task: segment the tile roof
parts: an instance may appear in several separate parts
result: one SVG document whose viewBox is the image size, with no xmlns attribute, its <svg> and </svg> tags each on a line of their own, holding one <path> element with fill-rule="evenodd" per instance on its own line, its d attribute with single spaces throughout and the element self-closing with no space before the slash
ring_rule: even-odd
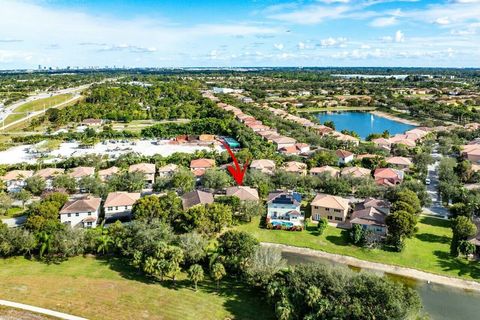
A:
<svg viewBox="0 0 480 320">
<path fill-rule="evenodd" d="M 21 179 L 26 179 L 32 176 L 33 176 L 34 172 L 31 170 L 14 170 L 7 172 L 1 179 L 5 181 Z"/>
<path fill-rule="evenodd" d="M 182 198 L 182 203 L 183 207 L 185 210 L 199 204 L 210 204 L 214 202 L 213 194 L 211 193 L 198 190 L 195 190 L 184 194 L 181 198 Z"/>
<path fill-rule="evenodd" d="M 95 171 L 95 168 L 93 167 L 75 167 L 77 168 L 73 168 L 71 172 L 67 174 L 71 177 L 75 178 L 79 178 L 87 176 L 91 176 L 94 175 Z"/>
<path fill-rule="evenodd" d="M 104 206 L 104 207 L 125 206 L 130 206 L 134 204 L 139 198 L 140 200 L 140 193 L 117 192 L 116 192 L 111 192 L 113 193 L 109 193 L 105 201 Z"/>
<path fill-rule="evenodd" d="M 99 207 L 101 202 L 101 198 L 93 197 L 86 197 L 84 198 L 78 199 L 74 199 L 69 201 L 64 205 L 60 211 L 60 214 L 75 213 L 85 212 L 89 212 L 98 210 Z"/>
<path fill-rule="evenodd" d="M 40 170 L 39 170 L 33 175 L 40 177 L 44 179 L 48 179 L 60 174 L 62 174 L 64 173 L 64 169 L 56 168 L 45 168 Z"/>
<path fill-rule="evenodd" d="M 190 168 L 192 169 L 203 168 L 211 168 L 215 166 L 215 160 L 211 159 L 201 158 L 202 159 L 197 159 L 191 160 L 190 164 Z"/>
<path fill-rule="evenodd" d="M 155 174 L 155 164 L 147 163 L 140 163 L 138 164 L 134 164 L 129 167 L 129 172 L 134 172 L 136 171 L 141 172 L 147 174 Z"/>
<path fill-rule="evenodd" d="M 259 197 L 257 189 L 252 188 L 247 186 L 233 186 L 235 187 L 230 187 L 226 189 L 226 195 L 229 196 L 235 196 L 239 198 L 240 200 L 249 201 L 258 201 Z"/>
<path fill-rule="evenodd" d="M 327 194 L 317 194 L 316 196 L 311 203 L 311 205 L 318 206 L 335 209 L 346 210 L 349 208 L 349 204 L 348 200 L 340 197 Z"/>
</svg>

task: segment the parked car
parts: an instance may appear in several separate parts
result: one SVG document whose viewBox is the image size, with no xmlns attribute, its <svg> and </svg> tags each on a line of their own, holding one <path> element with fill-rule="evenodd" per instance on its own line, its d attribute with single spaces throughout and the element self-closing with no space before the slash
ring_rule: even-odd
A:
<svg viewBox="0 0 480 320">
<path fill-rule="evenodd" d="M 425 184 L 428 185 L 432 184 L 431 183 L 431 180 L 428 178 L 425 179 Z"/>
</svg>

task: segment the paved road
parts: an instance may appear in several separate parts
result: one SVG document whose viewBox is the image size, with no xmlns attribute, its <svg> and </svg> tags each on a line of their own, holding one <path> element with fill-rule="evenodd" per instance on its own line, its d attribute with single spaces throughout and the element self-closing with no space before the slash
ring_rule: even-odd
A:
<svg viewBox="0 0 480 320">
<path fill-rule="evenodd" d="M 424 208 L 424 213 L 427 214 L 447 218 L 449 214 L 448 210 L 442 205 L 440 197 L 438 193 L 438 186 L 439 182 L 438 175 L 438 168 L 440 160 L 442 157 L 442 155 L 437 153 L 432 153 L 432 157 L 436 160 L 434 164 L 428 166 L 428 177 L 431 181 L 429 185 L 427 185 L 427 191 L 430 196 L 432 200 L 432 204 L 429 208 Z"/>
<path fill-rule="evenodd" d="M 33 306 L 20 303 L 13 302 L 5 300 L 0 300 L 0 305 L 29 311 L 54 317 L 61 319 L 72 320 L 88 320 L 85 318 L 83 318 L 72 315 L 67 314 L 51 310 Z"/>
</svg>

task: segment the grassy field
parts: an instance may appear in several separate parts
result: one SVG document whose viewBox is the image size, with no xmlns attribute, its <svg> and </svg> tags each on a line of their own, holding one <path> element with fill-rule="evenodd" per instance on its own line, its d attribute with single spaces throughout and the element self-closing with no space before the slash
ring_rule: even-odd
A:
<svg viewBox="0 0 480 320">
<path fill-rule="evenodd" d="M 5 320 L 14 320 L 12 319 L 19 320 L 48 320 L 59 319 L 54 317 L 49 316 L 19 309 L 2 306 L 0 306 L 0 319 Z"/>
<path fill-rule="evenodd" d="M 296 110 L 300 113 L 311 113 L 315 112 L 336 111 L 372 111 L 376 109 L 375 107 L 353 107 L 343 106 L 341 107 L 327 107 L 307 108 L 299 108 Z"/>
<path fill-rule="evenodd" d="M 27 112 L 34 112 L 43 110 L 44 106 L 47 108 L 55 105 L 60 104 L 72 98 L 74 96 L 71 94 L 63 94 L 41 99 L 31 101 L 20 106 L 14 110 L 15 114 L 9 115 L 5 120 L 5 126 L 13 122 L 21 119 L 27 116 Z"/>
<path fill-rule="evenodd" d="M 25 210 L 23 208 L 14 206 L 14 207 L 9 208 L 5 213 L 4 215 L 0 215 L 0 218 L 10 218 L 19 216 L 23 214 Z"/>
<path fill-rule="evenodd" d="M 176 120 L 165 120 L 161 121 L 153 120 L 134 120 L 128 123 L 117 122 L 113 122 L 111 127 L 115 130 L 119 131 L 126 130 L 135 132 L 139 132 L 143 129 L 151 126 L 156 124 L 177 123 L 181 124 L 190 122 L 190 120 L 188 119 L 180 119 Z"/>
<path fill-rule="evenodd" d="M 21 258 L 11 258 L 0 261 L 0 298 L 3 299 L 42 307 L 92 319 L 172 319 L 177 320 L 182 319 L 271 319 L 271 311 L 259 295 L 234 282 L 223 281 L 218 293 L 215 284 L 208 280 L 199 283 L 198 293 L 193 290 L 190 283 L 182 273 L 175 286 L 170 282 L 162 283 L 154 282 L 141 276 L 138 271 L 128 266 L 124 261 L 115 259 L 106 260 L 89 257 L 77 257 L 61 263 L 49 265 Z"/>
<path fill-rule="evenodd" d="M 407 239 L 405 250 L 400 253 L 387 251 L 382 249 L 366 249 L 355 246 L 349 244 L 348 231 L 329 226 L 320 237 L 316 231 L 316 227 L 312 226 L 301 232 L 296 232 L 262 229 L 258 227 L 259 223 L 258 218 L 251 223 L 239 226 L 238 229 L 246 231 L 254 235 L 259 241 L 277 243 L 300 247 L 304 247 L 353 257 L 364 260 L 402 266 L 439 274 L 480 281 L 480 264 L 476 262 L 470 262 L 464 259 L 451 258 L 449 254 L 450 241 L 452 236 L 449 221 L 428 217 L 421 217 L 418 224 L 419 232 L 411 239 Z"/>
</svg>

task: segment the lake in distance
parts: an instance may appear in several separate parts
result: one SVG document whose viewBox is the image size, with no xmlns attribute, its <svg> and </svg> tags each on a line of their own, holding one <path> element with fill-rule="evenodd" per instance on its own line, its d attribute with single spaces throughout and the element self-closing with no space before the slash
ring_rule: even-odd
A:
<svg viewBox="0 0 480 320">
<path fill-rule="evenodd" d="M 363 112 L 348 111 L 344 112 L 322 112 L 315 115 L 322 124 L 327 121 L 333 121 L 337 131 L 348 130 L 354 130 L 361 138 L 363 141 L 369 135 L 373 133 L 382 133 L 387 129 L 390 135 L 401 134 L 415 127 L 411 125 L 392 120 L 372 114 L 368 112 Z"/>
</svg>

